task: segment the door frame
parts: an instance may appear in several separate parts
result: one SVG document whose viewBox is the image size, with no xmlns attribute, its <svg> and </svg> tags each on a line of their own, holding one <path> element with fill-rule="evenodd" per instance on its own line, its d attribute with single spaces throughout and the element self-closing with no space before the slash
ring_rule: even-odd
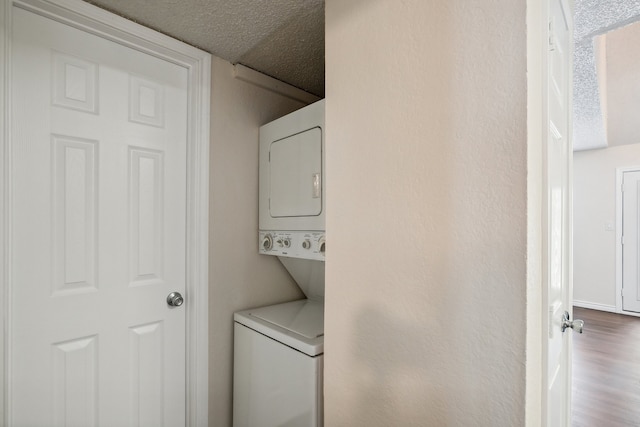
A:
<svg viewBox="0 0 640 427">
<path fill-rule="evenodd" d="M 27 10 L 183 67 L 188 71 L 187 162 L 186 259 L 186 355 L 186 426 L 208 426 L 208 205 L 210 92 L 211 58 L 210 54 L 79 0 L 0 0 L 0 127 L 0 311 L 0 383 L 0 426 L 8 426 L 10 364 L 8 346 L 10 342 L 11 319 L 10 304 L 12 202 L 11 187 L 11 28 L 13 6 Z"/>
<path fill-rule="evenodd" d="M 623 262 L 622 258 L 623 254 L 622 236 L 623 232 L 623 193 L 622 189 L 624 173 L 637 171 L 640 172 L 640 166 L 630 166 L 626 167 L 620 167 L 616 168 L 616 269 L 616 313 L 624 314 L 631 316 L 640 317 L 640 313 L 623 310 L 622 292 L 623 288 Z"/>
</svg>

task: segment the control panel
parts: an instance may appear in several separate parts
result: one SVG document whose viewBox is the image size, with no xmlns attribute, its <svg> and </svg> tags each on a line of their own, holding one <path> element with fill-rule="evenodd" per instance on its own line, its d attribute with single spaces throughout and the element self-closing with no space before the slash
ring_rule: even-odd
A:
<svg viewBox="0 0 640 427">
<path fill-rule="evenodd" d="M 314 231 L 261 231 L 259 234 L 259 253 L 263 254 L 315 260 L 325 260 L 325 249 L 326 245 L 324 232 Z"/>
</svg>

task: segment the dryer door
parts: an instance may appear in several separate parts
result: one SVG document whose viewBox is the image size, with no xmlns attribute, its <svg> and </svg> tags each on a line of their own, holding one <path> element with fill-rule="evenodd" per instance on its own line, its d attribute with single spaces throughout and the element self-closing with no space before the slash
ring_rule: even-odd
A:
<svg viewBox="0 0 640 427">
<path fill-rule="evenodd" d="M 322 131 L 320 127 L 315 127 L 271 143 L 269 155 L 270 163 L 269 172 L 270 186 L 270 202 L 269 209 L 272 218 L 290 217 L 313 216 L 321 215 L 322 210 Z"/>
<path fill-rule="evenodd" d="M 322 100 L 275 120 L 260 127 L 259 154 L 259 229 L 263 231 L 325 231 L 325 201 L 326 193 L 324 177 L 324 100 Z"/>
</svg>

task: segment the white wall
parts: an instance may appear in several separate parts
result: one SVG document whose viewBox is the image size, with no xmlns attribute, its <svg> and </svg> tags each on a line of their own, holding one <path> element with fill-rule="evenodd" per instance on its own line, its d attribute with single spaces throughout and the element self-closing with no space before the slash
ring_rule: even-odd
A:
<svg viewBox="0 0 640 427">
<path fill-rule="evenodd" d="M 606 86 L 601 86 L 600 90 L 605 93 L 608 113 L 606 118 L 607 134 L 609 146 L 638 143 L 640 131 L 640 123 L 637 119 L 637 112 L 640 107 L 640 82 L 637 77 L 640 71 L 640 24 L 637 22 L 606 33 L 602 38 L 605 40 L 606 50 Z"/>
<path fill-rule="evenodd" d="M 325 424 L 329 426 L 444 426 L 448 425 L 505 426 L 525 425 L 526 237 L 526 190 L 527 108 L 525 1 L 501 0 L 402 1 L 358 0 L 326 0 L 327 231 L 328 235 L 325 330 Z"/>
<path fill-rule="evenodd" d="M 576 305 L 606 310 L 614 311 L 616 306 L 616 257 L 616 167 L 640 166 L 640 144 L 611 147 L 606 149 L 576 152 L 574 156 L 574 301 Z M 613 225 L 613 230 L 606 230 L 607 223 Z"/>
<path fill-rule="evenodd" d="M 295 101 L 270 91 L 233 78 L 233 65 L 214 56 L 212 66 L 210 179 L 210 271 L 209 337 L 210 349 L 209 380 L 209 426 L 231 426 L 232 402 L 233 313 L 239 310 L 302 298 L 302 293 L 276 258 L 258 255 L 258 126 L 304 106 L 301 102 Z"/>
</svg>

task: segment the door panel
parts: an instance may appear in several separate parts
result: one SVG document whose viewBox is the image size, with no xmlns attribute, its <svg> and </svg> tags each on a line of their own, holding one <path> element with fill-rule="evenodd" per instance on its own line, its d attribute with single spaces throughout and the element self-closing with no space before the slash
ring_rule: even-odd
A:
<svg viewBox="0 0 640 427">
<path fill-rule="evenodd" d="M 640 171 L 623 172 L 623 195 L 622 200 L 623 204 L 622 227 L 623 244 L 622 249 L 622 309 L 626 311 L 640 312 L 640 275 L 638 270 L 640 266 L 640 239 L 637 234 L 640 230 Z"/>
<path fill-rule="evenodd" d="M 548 79 L 546 92 L 548 103 L 548 133 L 546 143 L 547 216 L 546 233 L 547 248 L 546 271 L 548 319 L 548 335 L 546 365 L 546 404 L 547 426 L 570 426 L 570 356 L 571 335 L 561 331 L 562 317 L 565 311 L 572 312 L 570 300 L 571 290 L 571 169 L 572 147 L 569 133 L 570 97 L 571 86 L 569 68 L 571 52 L 572 14 L 567 2 L 562 0 L 549 0 L 548 65 Z"/>
<path fill-rule="evenodd" d="M 171 291 L 185 291 L 185 246 L 187 69 L 14 7 L 13 63 L 13 233 L 10 415 L 14 426 L 89 425 L 181 426 L 185 424 L 185 307 L 170 308 L 165 301 Z"/>
</svg>

